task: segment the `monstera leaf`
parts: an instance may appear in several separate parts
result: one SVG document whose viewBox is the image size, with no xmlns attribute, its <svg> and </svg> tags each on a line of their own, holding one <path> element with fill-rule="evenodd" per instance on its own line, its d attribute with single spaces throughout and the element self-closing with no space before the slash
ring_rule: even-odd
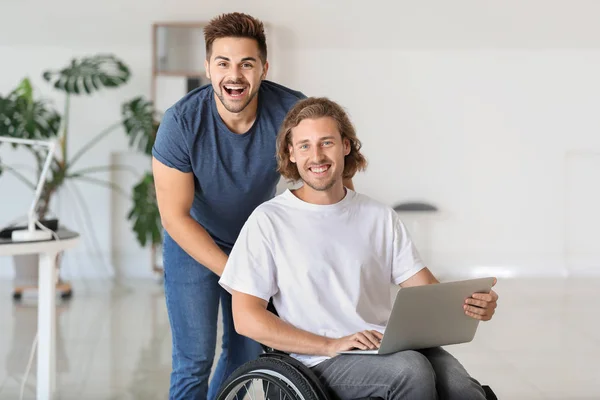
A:
<svg viewBox="0 0 600 400">
<path fill-rule="evenodd" d="M 55 88 L 70 94 L 90 94 L 104 87 L 111 88 L 115 88 L 124 84 L 130 79 L 130 72 L 128 67 L 123 62 L 112 55 L 99 54 L 95 56 L 72 60 L 70 65 L 58 71 L 46 71 L 43 75 L 44 79 L 54 85 Z"/>
<path fill-rule="evenodd" d="M 159 244 L 161 241 L 161 220 L 156 198 L 153 177 L 151 173 L 147 173 L 137 185 L 133 188 L 133 206 L 128 215 L 128 220 L 133 221 L 133 229 L 136 234 L 137 240 L 143 248 L 149 240 L 151 244 Z"/>
<path fill-rule="evenodd" d="M 146 100 L 141 97 L 137 97 L 130 101 L 123 104 L 122 109 L 123 124 L 127 135 L 129 136 L 129 143 L 130 147 L 134 147 L 148 155 L 151 155 L 151 153 L 159 123 L 155 118 L 155 111 L 152 102 Z"/>
<path fill-rule="evenodd" d="M 34 100 L 33 95 L 33 90 L 29 80 L 25 77 L 16 89 L 5 97 L 0 96 L 0 136 L 7 136 L 30 139 L 42 139 L 56 137 L 59 132 L 61 121 L 61 116 L 44 100 Z"/>
</svg>

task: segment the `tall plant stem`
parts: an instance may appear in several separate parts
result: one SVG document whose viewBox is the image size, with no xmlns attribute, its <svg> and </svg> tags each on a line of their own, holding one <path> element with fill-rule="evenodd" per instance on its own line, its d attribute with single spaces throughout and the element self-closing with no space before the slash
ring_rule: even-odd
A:
<svg viewBox="0 0 600 400">
<path fill-rule="evenodd" d="M 87 143 L 74 155 L 72 159 L 67 165 L 66 169 L 70 168 L 82 155 L 115 129 L 119 127 L 123 123 L 120 121 L 113 124 L 99 133 Z"/>
<path fill-rule="evenodd" d="M 62 159 L 63 165 L 67 165 L 68 155 L 68 128 L 69 122 L 70 100 L 70 94 L 66 92 L 65 104 L 65 108 L 63 116 L 63 125 L 61 141 L 61 148 L 63 160 Z"/>
</svg>

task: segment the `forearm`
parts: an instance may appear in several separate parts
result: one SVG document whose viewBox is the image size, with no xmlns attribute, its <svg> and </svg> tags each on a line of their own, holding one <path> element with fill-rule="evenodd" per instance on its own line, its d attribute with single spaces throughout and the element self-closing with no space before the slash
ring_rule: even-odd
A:
<svg viewBox="0 0 600 400">
<path fill-rule="evenodd" d="M 196 221 L 190 215 L 174 217 L 169 219 L 163 220 L 163 225 L 168 233 L 179 246 L 198 262 L 205 266 L 218 275 L 221 275 L 226 264 L 228 257 L 220 248 L 204 228 Z"/>
<path fill-rule="evenodd" d="M 285 352 L 298 354 L 317 355 L 327 355 L 329 346 L 332 340 L 297 328 L 285 322 L 269 311 L 265 309 L 244 310 L 236 313 L 234 305 L 234 318 L 236 330 L 241 335 L 246 336 L 269 347 Z"/>
</svg>

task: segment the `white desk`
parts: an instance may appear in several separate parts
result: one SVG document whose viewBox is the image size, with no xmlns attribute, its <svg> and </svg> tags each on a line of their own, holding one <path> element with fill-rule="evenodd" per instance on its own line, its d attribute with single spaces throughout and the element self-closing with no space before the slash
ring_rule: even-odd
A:
<svg viewBox="0 0 600 400">
<path fill-rule="evenodd" d="M 56 232 L 60 240 L 53 240 L 33 242 L 14 242 L 9 239 L 0 239 L 0 256 L 11 256 L 29 254 L 39 254 L 38 307 L 38 339 L 37 362 L 37 400 L 50 400 L 54 397 L 56 386 L 56 298 L 56 286 L 57 278 L 55 262 L 57 254 L 62 251 L 76 246 L 79 241 L 79 233 L 60 229 Z"/>
</svg>

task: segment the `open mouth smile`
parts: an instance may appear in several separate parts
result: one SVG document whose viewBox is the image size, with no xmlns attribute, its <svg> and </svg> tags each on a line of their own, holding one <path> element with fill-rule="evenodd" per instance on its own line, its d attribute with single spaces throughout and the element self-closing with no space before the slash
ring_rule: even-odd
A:
<svg viewBox="0 0 600 400">
<path fill-rule="evenodd" d="M 224 85 L 223 87 L 226 93 L 232 98 L 241 98 L 246 93 L 247 89 L 247 87 L 243 85 L 231 85 L 227 84 L 229 85 Z"/>
<path fill-rule="evenodd" d="M 313 173 L 313 174 L 317 176 L 321 176 L 325 175 L 331 166 L 330 164 L 323 164 L 319 165 L 314 165 L 310 167 L 309 166 L 309 171 Z"/>
</svg>

